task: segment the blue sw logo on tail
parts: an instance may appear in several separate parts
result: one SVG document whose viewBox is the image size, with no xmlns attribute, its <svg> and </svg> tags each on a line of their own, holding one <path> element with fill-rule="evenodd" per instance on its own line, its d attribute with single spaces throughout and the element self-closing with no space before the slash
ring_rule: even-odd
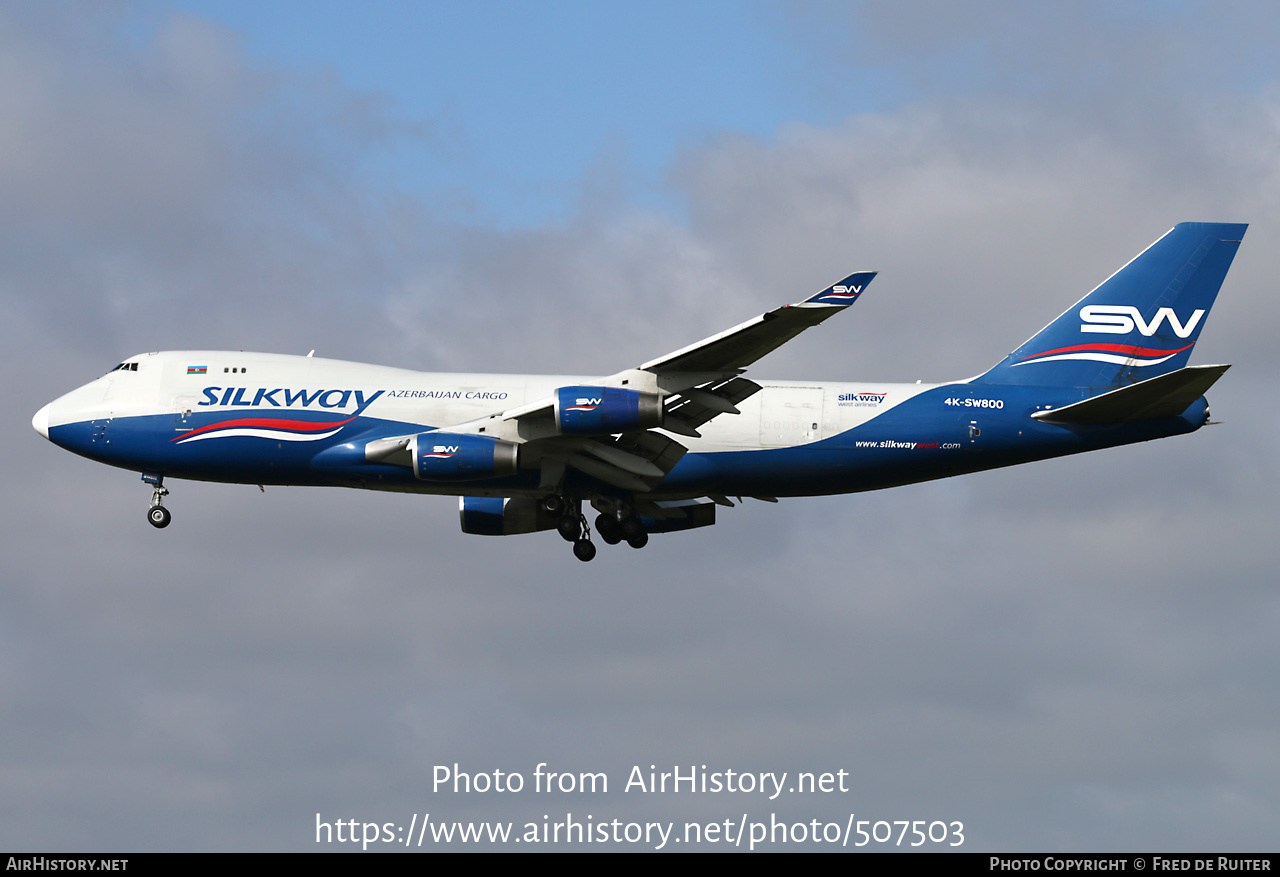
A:
<svg viewBox="0 0 1280 877">
<path fill-rule="evenodd" d="M 1113 389 L 1184 368 L 1245 232 L 1246 224 L 1222 223 L 1180 223 L 978 380 L 985 383 Z"/>
</svg>

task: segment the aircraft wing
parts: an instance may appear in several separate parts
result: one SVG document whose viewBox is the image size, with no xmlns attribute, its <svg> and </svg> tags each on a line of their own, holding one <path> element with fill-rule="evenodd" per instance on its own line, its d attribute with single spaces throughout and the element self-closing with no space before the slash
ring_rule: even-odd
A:
<svg viewBox="0 0 1280 877">
<path fill-rule="evenodd" d="M 720 414 L 738 414 L 737 403 L 760 390 L 760 386 L 740 375 L 747 367 L 800 334 L 853 304 L 877 274 L 872 271 L 854 273 L 805 300 L 777 308 L 729 329 L 641 365 L 637 371 L 654 375 L 658 386 L 666 391 L 664 428 L 671 432 L 697 438 L 697 428 Z"/>
<path fill-rule="evenodd" d="M 739 376 L 745 368 L 801 333 L 854 303 L 878 272 L 856 272 L 808 299 L 773 310 L 703 340 L 603 380 L 606 386 L 626 386 L 662 392 L 667 413 L 676 416 L 667 428 L 672 432 L 697 437 L 696 428 L 722 413 L 737 414 L 736 404 L 761 389 L 753 382 Z M 557 399 L 547 398 L 501 413 L 502 420 L 519 420 L 531 426 L 551 424 Z M 544 430 L 532 428 L 530 438 Z"/>
<path fill-rule="evenodd" d="M 741 375 L 745 368 L 793 338 L 854 303 L 877 272 L 857 272 L 807 299 L 772 310 L 727 330 L 626 371 L 601 380 L 599 386 L 561 388 L 559 394 L 464 424 L 440 429 L 442 433 L 471 432 L 521 442 L 521 468 L 541 468 L 543 486 L 553 488 L 570 468 L 620 489 L 643 494 L 656 486 L 686 453 L 685 446 L 665 433 L 699 438 L 697 428 L 722 414 L 738 415 L 737 404 L 762 388 Z M 609 408 L 608 394 L 620 404 L 645 408 L 633 421 L 577 432 L 561 423 L 579 409 Z"/>
</svg>

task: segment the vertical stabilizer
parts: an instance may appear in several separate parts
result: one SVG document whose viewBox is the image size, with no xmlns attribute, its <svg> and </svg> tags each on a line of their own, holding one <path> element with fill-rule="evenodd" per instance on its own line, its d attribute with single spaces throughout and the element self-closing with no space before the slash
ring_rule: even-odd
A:
<svg viewBox="0 0 1280 877">
<path fill-rule="evenodd" d="M 1186 365 L 1247 227 L 1244 223 L 1180 223 L 976 381 L 988 383 L 1113 389 L 1176 371 Z"/>
</svg>

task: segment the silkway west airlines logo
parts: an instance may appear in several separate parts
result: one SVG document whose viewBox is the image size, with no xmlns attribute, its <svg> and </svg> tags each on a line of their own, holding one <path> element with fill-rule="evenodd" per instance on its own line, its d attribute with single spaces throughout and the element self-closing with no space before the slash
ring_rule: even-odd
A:
<svg viewBox="0 0 1280 877">
<path fill-rule="evenodd" d="M 1130 305 L 1088 305 L 1080 309 L 1080 316 L 1082 320 L 1081 333 L 1129 334 L 1136 328 L 1143 336 L 1152 337 L 1166 319 L 1177 337 L 1185 339 L 1190 335 L 1205 313 L 1204 309 L 1196 309 L 1184 326 L 1171 307 L 1163 307 L 1157 310 L 1150 324 L 1145 322 L 1139 309 Z"/>
<path fill-rule="evenodd" d="M 852 405 L 877 405 L 885 400 L 888 392 L 864 392 L 862 393 L 852 393 L 840 394 L 838 397 L 838 403 L 845 406 Z"/>
<path fill-rule="evenodd" d="M 256 390 L 244 387 L 214 387 L 203 388 L 204 401 L 197 403 L 198 407 L 214 406 L 239 407 L 288 407 L 339 409 L 354 403 L 356 407 L 353 413 L 358 416 L 373 402 L 385 393 L 381 389 L 366 397 L 363 391 L 358 389 L 323 389 L 315 390 L 284 388 L 260 388 Z"/>
<path fill-rule="evenodd" d="M 602 402 L 602 398 L 577 398 L 574 405 L 564 410 L 571 411 L 594 411 Z"/>
<path fill-rule="evenodd" d="M 174 437 L 171 442 L 178 444 L 217 438 L 251 437 L 294 442 L 322 440 L 331 437 L 362 414 L 385 391 L 379 390 L 366 397 L 362 390 L 338 389 L 313 390 L 285 388 L 205 387 L 202 392 L 205 398 L 196 407 L 222 407 L 320 409 L 330 409 L 343 419 L 318 422 L 309 420 L 275 417 L 243 417 L 215 422 Z M 353 403 L 356 409 L 349 413 L 337 410 L 348 408 Z"/>
<path fill-rule="evenodd" d="M 1150 323 L 1146 322 L 1138 308 L 1131 305 L 1088 305 L 1081 308 L 1079 315 L 1082 321 L 1080 329 L 1081 333 L 1092 333 L 1126 335 L 1136 330 L 1144 337 L 1154 336 L 1166 320 L 1177 338 L 1187 339 L 1196 328 L 1206 311 L 1197 308 L 1184 324 L 1171 307 L 1163 307 L 1157 310 Z M 1044 351 L 1025 358 L 1015 365 L 1066 360 L 1087 360 L 1136 367 L 1150 367 L 1162 363 L 1193 346 L 1194 342 L 1174 349 L 1154 348 L 1132 345 L 1095 342 Z"/>
<path fill-rule="evenodd" d="M 430 453 L 423 454 L 423 458 L 436 459 L 447 459 L 451 457 L 459 451 L 460 446 L 453 446 L 435 445 Z"/>
</svg>

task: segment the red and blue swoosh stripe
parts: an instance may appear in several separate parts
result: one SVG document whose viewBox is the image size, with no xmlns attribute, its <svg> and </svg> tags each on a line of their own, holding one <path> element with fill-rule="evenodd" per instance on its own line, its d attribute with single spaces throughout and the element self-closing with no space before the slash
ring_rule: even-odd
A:
<svg viewBox="0 0 1280 877">
<path fill-rule="evenodd" d="M 283 441 L 315 441 L 327 438 L 337 433 L 342 427 L 356 419 L 352 417 L 341 421 L 329 422 L 317 422 L 272 418 L 244 418 L 222 421 L 192 430 L 170 440 L 179 444 L 213 438 L 242 437 L 255 437 Z"/>
<path fill-rule="evenodd" d="M 1130 345 L 1099 343 L 1069 346 L 1046 351 L 1026 357 L 1013 365 L 1017 366 L 1035 363 L 1071 360 L 1086 360 L 1137 367 L 1147 367 L 1157 365 L 1194 346 L 1194 342 L 1183 347 L 1171 350 L 1141 347 Z"/>
</svg>

